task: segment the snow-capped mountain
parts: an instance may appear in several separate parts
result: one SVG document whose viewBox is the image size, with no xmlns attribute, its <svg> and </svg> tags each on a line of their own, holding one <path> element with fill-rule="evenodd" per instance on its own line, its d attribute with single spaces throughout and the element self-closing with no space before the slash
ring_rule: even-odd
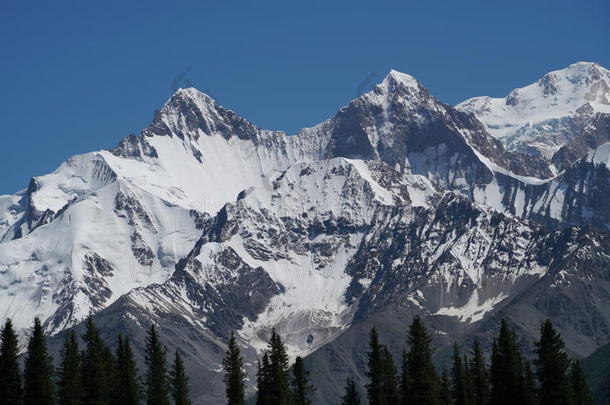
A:
<svg viewBox="0 0 610 405">
<path fill-rule="evenodd" d="M 502 142 L 509 150 L 516 150 L 532 154 L 538 154 L 551 161 L 554 154 L 586 128 L 590 120 L 598 113 L 610 114 L 610 71 L 594 63 L 580 62 L 563 69 L 547 73 L 534 83 L 521 88 L 515 89 L 504 98 L 476 97 L 465 101 L 457 105 L 458 110 L 472 113 L 484 124 L 487 131 Z M 556 169 L 563 169 L 564 165 L 560 164 Z"/>
<path fill-rule="evenodd" d="M 32 179 L 28 188 L 14 195 L 0 197 L 0 316 L 10 316 L 21 331 L 30 326 L 35 315 L 42 319 L 48 332 L 58 337 L 93 312 L 103 330 L 138 335 L 153 321 L 169 346 L 183 349 L 188 367 L 202 380 L 218 381 L 223 343 L 230 331 L 237 331 L 247 356 L 249 374 L 273 327 L 285 337 L 291 355 L 309 355 L 312 367 L 319 367 L 321 401 L 331 403 L 344 375 L 363 371 L 356 352 L 366 328 L 375 322 L 394 340 L 400 334 L 395 324 L 418 312 L 433 324 L 441 343 L 485 333 L 484 325 L 505 316 L 526 333 L 533 333 L 540 318 L 551 317 L 566 331 L 569 348 L 585 355 L 610 338 L 610 288 L 607 284 L 610 212 L 602 202 L 609 191 L 610 120 L 604 113 L 607 71 L 596 65 L 580 63 L 550 74 L 549 79 L 520 91 L 510 109 L 478 108 L 482 105 L 496 106 L 494 99 L 474 99 L 455 108 L 436 99 L 413 77 L 392 70 L 375 88 L 339 110 L 334 117 L 294 135 L 261 129 L 193 88 L 178 90 L 154 116 L 153 122 L 138 135 L 128 135 L 115 149 L 74 156 L 52 173 Z M 556 114 L 565 114 L 581 95 L 598 113 L 589 117 L 582 129 L 554 140 L 563 165 L 560 174 L 547 157 L 528 154 L 538 143 L 538 135 L 521 138 L 523 147 L 516 147 L 485 118 L 501 116 L 515 127 L 535 106 L 548 121 L 554 103 L 563 104 Z M 193 386 L 199 401 L 219 399 L 222 387 L 213 383 Z M 565 294 L 562 313 L 546 287 Z M 526 316 L 515 309 L 521 305 L 531 309 Z M 572 294 L 589 294 L 584 304 Z"/>
</svg>

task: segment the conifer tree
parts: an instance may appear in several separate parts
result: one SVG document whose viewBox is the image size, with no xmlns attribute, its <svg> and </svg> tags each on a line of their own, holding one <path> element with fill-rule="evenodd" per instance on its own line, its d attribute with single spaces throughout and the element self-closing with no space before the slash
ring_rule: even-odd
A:
<svg viewBox="0 0 610 405">
<path fill-rule="evenodd" d="M 587 383 L 586 377 L 578 361 L 573 361 L 570 368 L 570 376 L 573 398 L 573 405 L 593 405 L 595 401 L 589 387 Z"/>
<path fill-rule="evenodd" d="M 454 343 L 453 363 L 451 373 L 451 389 L 453 400 L 455 405 L 469 405 L 468 400 L 468 395 L 466 381 L 466 373 L 461 354 L 458 345 Z"/>
<path fill-rule="evenodd" d="M 102 343 L 102 367 L 104 371 L 108 385 L 108 390 L 107 397 L 109 402 L 113 405 L 112 400 L 113 385 L 117 381 L 118 377 L 117 368 L 117 360 L 114 355 L 111 349 L 104 343 Z"/>
<path fill-rule="evenodd" d="M 369 379 L 369 383 L 366 387 L 367 391 L 367 397 L 370 405 L 384 405 L 383 390 L 383 361 L 382 356 L 383 348 L 379 341 L 378 333 L 375 327 L 373 327 L 370 332 L 369 337 L 368 367 L 367 376 Z"/>
<path fill-rule="evenodd" d="M 20 405 L 22 400 L 21 377 L 19 363 L 17 359 L 18 355 L 18 341 L 10 319 L 7 319 L 2 330 L 0 340 L 0 396 L 4 405 Z"/>
<path fill-rule="evenodd" d="M 80 405 L 82 400 L 81 379 L 81 359 L 76 334 L 71 330 L 64 338 L 61 354 L 60 365 L 58 371 L 58 405 Z"/>
<path fill-rule="evenodd" d="M 361 399 L 356 385 L 354 381 L 351 377 L 346 377 L 345 393 L 342 399 L 341 405 L 361 405 Z"/>
<path fill-rule="evenodd" d="M 40 320 L 36 317 L 35 321 L 33 331 L 29 340 L 25 365 L 24 376 L 24 405 L 52 405 L 55 403 L 54 398 L 54 388 L 52 380 L 53 369 L 52 360 L 47 351 L 45 336 L 43 330 Z"/>
<path fill-rule="evenodd" d="M 494 342 L 492 348 L 491 371 L 491 402 L 495 405 L 511 405 L 523 401 L 523 363 L 522 358 L 514 332 L 510 330 L 505 320 L 502 320 L 499 336 Z"/>
<path fill-rule="evenodd" d="M 402 357 L 401 373 L 400 380 L 399 391 L 400 397 L 400 401 L 401 405 L 408 405 L 408 375 L 407 356 L 407 352 L 403 348 Z"/>
<path fill-rule="evenodd" d="M 190 390 L 187 376 L 185 370 L 184 363 L 180 355 L 178 350 L 176 350 L 175 357 L 170 373 L 171 392 L 174 405 L 191 405 L 190 396 Z"/>
<path fill-rule="evenodd" d="M 311 397 L 315 389 L 310 380 L 308 371 L 305 367 L 302 357 L 298 356 L 295 360 L 292 370 L 293 371 L 292 384 L 292 405 L 312 405 L 312 401 Z"/>
<path fill-rule="evenodd" d="M 118 335 L 118 344 L 116 352 L 116 366 L 114 390 L 112 405 L 135 405 L 139 404 L 140 396 L 140 389 L 138 379 L 138 371 L 133 357 L 133 353 L 128 339 Z"/>
<path fill-rule="evenodd" d="M 451 386 L 449 374 L 445 368 L 441 374 L 440 387 L 440 405 L 453 405 L 452 391 Z"/>
<path fill-rule="evenodd" d="M 257 377 L 257 396 L 256 405 L 265 405 L 269 404 L 269 375 L 270 366 L 268 354 L 265 352 L 262 358 L 262 362 L 258 360 Z"/>
<path fill-rule="evenodd" d="M 475 390 L 472 373 L 470 371 L 472 368 L 471 364 L 472 360 L 468 356 L 464 355 L 463 357 L 464 379 L 465 390 L 466 398 L 466 403 L 469 405 L 475 405 L 476 392 Z"/>
<path fill-rule="evenodd" d="M 267 384 L 268 405 L 289 405 L 291 398 L 289 379 L 288 358 L 283 342 L 279 334 L 273 329 L 268 345 L 269 359 L 268 372 L 266 372 Z"/>
<path fill-rule="evenodd" d="M 243 358 L 237 344 L 235 336 L 233 332 L 231 332 L 226 353 L 223 362 L 225 373 L 224 380 L 226 388 L 227 405 L 244 405 L 245 403 L 244 384 L 245 374 L 243 370 Z"/>
<path fill-rule="evenodd" d="M 530 361 L 524 359 L 522 364 L 523 364 L 521 391 L 520 404 L 525 405 L 537 405 L 538 403 L 536 382 L 535 381 L 535 377 Z"/>
<path fill-rule="evenodd" d="M 469 363 L 469 372 L 472 390 L 472 399 L 471 401 L 473 405 L 488 405 L 490 395 L 489 378 L 489 374 L 483 353 L 478 338 L 475 338 L 472 349 L 471 360 Z"/>
<path fill-rule="evenodd" d="M 102 340 L 91 316 L 89 316 L 85 323 L 85 333 L 82 338 L 85 344 L 84 350 L 81 356 L 81 373 L 82 405 L 109 405 L 111 396 L 111 373 L 109 361 L 109 350 Z"/>
<path fill-rule="evenodd" d="M 167 377 L 166 350 L 163 346 L 160 341 L 154 325 L 152 325 L 146 338 L 146 351 L 145 355 L 146 373 L 145 379 L 146 405 L 169 405 L 169 393 Z"/>
<path fill-rule="evenodd" d="M 398 404 L 400 397 L 398 386 L 398 380 L 396 367 L 392 356 L 387 347 L 383 344 L 382 349 L 382 368 L 383 372 L 382 379 L 382 395 L 384 403 L 391 404 Z"/>
<path fill-rule="evenodd" d="M 409 350 L 407 354 L 407 383 L 406 392 L 407 404 L 416 404 L 438 405 L 440 393 L 439 387 L 440 383 L 432 361 L 432 356 L 431 339 L 420 317 L 415 317 L 409 329 L 408 340 Z"/>
<path fill-rule="evenodd" d="M 540 386 L 538 391 L 540 405 L 570 405 L 572 397 L 569 375 L 570 360 L 564 349 L 564 341 L 548 319 L 542 323 L 540 330 L 540 339 L 536 344 L 536 373 Z"/>
</svg>

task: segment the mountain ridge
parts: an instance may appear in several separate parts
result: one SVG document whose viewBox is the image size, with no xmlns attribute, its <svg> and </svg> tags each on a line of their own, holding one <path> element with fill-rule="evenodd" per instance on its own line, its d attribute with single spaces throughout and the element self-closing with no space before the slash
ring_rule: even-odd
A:
<svg viewBox="0 0 610 405">
<path fill-rule="evenodd" d="M 391 70 L 379 85 L 338 110 L 334 116 L 294 135 L 262 129 L 193 88 L 179 90 L 154 114 L 153 122 L 138 135 L 128 135 L 114 149 L 76 155 L 50 174 L 33 178 L 27 190 L 0 198 L 0 303 L 20 331 L 26 329 L 34 316 L 41 317 L 48 333 L 58 336 L 93 312 L 107 329 L 139 334 L 150 323 L 156 323 L 169 346 L 185 347 L 185 362 L 202 378 L 217 381 L 223 341 L 235 329 L 245 349 L 251 379 L 255 355 L 264 349 L 271 328 L 284 335 L 290 356 L 305 355 L 322 365 L 337 338 L 355 342 L 366 324 L 387 322 L 386 313 L 401 319 L 420 313 L 433 324 L 443 344 L 485 333 L 484 325 L 504 315 L 527 336 L 532 336 L 537 319 L 550 316 L 564 330 L 576 329 L 565 337 L 568 347 L 587 355 L 610 337 L 610 315 L 599 309 L 610 304 L 606 257 L 610 251 L 604 235 L 610 230 L 610 212 L 602 202 L 610 189 L 607 149 L 609 119 L 601 112 L 565 144 L 564 170 L 552 172 L 542 157 L 507 149 L 476 116 L 441 102 L 413 77 Z M 349 360 L 342 369 L 323 377 L 321 394 L 332 392 L 347 372 L 363 373 Z M 207 401 L 218 400 L 222 394 L 214 384 L 195 387 L 196 398 Z M 557 296 L 572 310 L 557 311 Z M 591 271 L 578 265 L 578 259 L 591 264 Z M 529 308 L 530 318 L 514 308 Z M 574 296 L 587 296 L 584 306 Z"/>
</svg>

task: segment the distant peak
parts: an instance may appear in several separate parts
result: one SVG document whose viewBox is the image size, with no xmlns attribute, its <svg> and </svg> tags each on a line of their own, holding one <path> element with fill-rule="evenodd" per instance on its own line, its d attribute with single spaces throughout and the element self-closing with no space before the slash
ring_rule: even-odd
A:
<svg viewBox="0 0 610 405">
<path fill-rule="evenodd" d="M 387 85 L 391 82 L 400 83 L 408 87 L 417 87 L 419 84 L 416 79 L 412 76 L 398 71 L 393 69 L 391 69 L 384 79 L 382 83 L 383 85 Z"/>
<path fill-rule="evenodd" d="M 189 87 L 187 88 L 179 88 L 174 93 L 165 103 L 161 110 L 162 112 L 173 111 L 179 111 L 184 113 L 186 111 L 196 109 L 205 112 L 212 113 L 220 107 L 214 98 L 199 90 L 193 87 Z"/>
<path fill-rule="evenodd" d="M 595 62 L 579 61 L 568 66 L 567 69 L 574 69 L 595 67 L 604 69 L 602 66 Z"/>
<path fill-rule="evenodd" d="M 572 64 L 563 69 L 552 71 L 544 75 L 538 82 L 541 83 L 545 83 L 551 80 L 560 80 L 564 78 L 570 82 L 575 84 L 583 81 L 587 82 L 596 81 L 605 77 L 610 79 L 610 71 L 597 63 L 581 61 Z"/>
<path fill-rule="evenodd" d="M 181 88 L 177 89 L 170 99 L 170 100 L 175 97 L 187 98 L 195 100 L 200 100 L 202 101 L 216 103 L 215 99 L 210 96 L 204 92 L 197 89 L 193 87 L 189 87 L 185 88 Z"/>
</svg>

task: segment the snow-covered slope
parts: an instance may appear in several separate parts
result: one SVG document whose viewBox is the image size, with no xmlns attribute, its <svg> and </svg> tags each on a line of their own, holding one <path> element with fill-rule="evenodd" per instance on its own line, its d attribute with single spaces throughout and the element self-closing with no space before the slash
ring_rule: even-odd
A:
<svg viewBox="0 0 610 405">
<path fill-rule="evenodd" d="M 132 289 L 166 281 L 171 275 L 177 262 L 189 253 L 200 236 L 202 226 L 210 215 L 216 215 L 226 204 L 247 198 L 258 209 L 266 209 L 268 216 L 300 218 L 309 213 L 311 220 L 320 221 L 320 211 L 341 218 L 342 210 L 355 206 L 354 211 L 342 214 L 351 221 L 366 221 L 372 214 L 342 193 L 341 177 L 358 178 L 368 193 L 352 191 L 352 198 L 365 196 L 379 204 L 394 204 L 398 201 L 408 201 L 408 188 L 415 190 L 417 203 L 424 204 L 433 190 L 425 180 L 417 178 L 392 182 L 381 173 L 383 169 L 359 160 L 322 160 L 325 134 L 320 127 L 304 130 L 298 135 L 289 137 L 283 133 L 260 130 L 232 112 L 224 109 L 207 96 L 193 89 L 184 89 L 179 91 L 156 113 L 154 123 L 144 130 L 141 136 L 128 136 L 116 149 L 76 156 L 60 166 L 54 173 L 32 179 L 30 187 L 17 195 L 2 197 L 4 218 L 0 246 L 2 315 L 12 317 L 19 328 L 27 327 L 35 315 L 45 320 L 51 332 L 58 331 L 80 320 L 92 311 L 99 311 Z M 338 259 L 334 267 L 340 274 L 346 259 Z M 300 267 L 302 259 L 285 256 Z M 268 271 L 282 281 L 282 273 Z M 310 171 L 322 174 L 316 178 L 307 175 Z M 339 289 L 334 295 L 336 301 L 341 294 Z M 248 249 L 236 246 L 237 251 Z M 303 288 L 309 283 L 298 283 Z"/>
<path fill-rule="evenodd" d="M 610 230 L 610 212 L 602 202 L 610 191 L 608 149 L 610 121 L 598 113 L 578 135 L 569 132 L 570 150 L 563 149 L 563 172 L 551 174 L 548 160 L 507 149 L 485 117 L 476 118 L 483 110 L 521 123 L 542 116 L 546 122 L 584 100 L 600 113 L 606 108 L 607 71 L 596 65 L 580 63 L 550 74 L 548 78 L 517 93 L 508 105 L 496 111 L 497 100 L 474 100 L 456 109 L 439 101 L 415 78 L 393 70 L 371 91 L 355 99 L 324 122 L 293 135 L 261 129 L 193 88 L 179 90 L 155 113 L 153 122 L 138 135 L 128 135 L 116 148 L 72 157 L 51 174 L 34 178 L 26 189 L 12 196 L 0 196 L 0 317 L 10 316 L 22 331 L 38 316 L 52 335 L 78 323 L 90 313 L 100 314 L 110 329 L 145 328 L 148 321 L 164 325 L 161 333 L 174 344 L 190 348 L 186 358 L 193 367 L 206 368 L 206 379 L 218 369 L 218 349 L 230 331 L 237 330 L 250 359 L 263 348 L 270 330 L 275 327 L 286 339 L 290 355 L 309 354 L 325 347 L 358 323 L 388 311 L 420 312 L 443 320 L 438 330 L 445 334 L 483 322 L 556 268 L 546 251 L 551 245 L 558 256 L 570 253 L 577 240 L 557 242 L 556 228 L 590 224 Z M 198 387 L 201 395 L 210 400 L 219 396 L 217 388 Z M 535 148 L 538 135 L 520 137 L 523 147 Z"/>
<path fill-rule="evenodd" d="M 514 90 L 504 98 L 476 97 L 456 105 L 459 110 L 472 113 L 483 123 L 490 134 L 501 140 L 508 149 L 540 154 L 548 159 L 564 145 L 584 128 L 588 119 L 596 113 L 610 113 L 610 71 L 595 63 L 579 62 L 566 68 L 548 73 L 534 83 Z"/>
<path fill-rule="evenodd" d="M 588 153 L 586 160 L 588 162 L 590 162 L 596 165 L 604 165 L 610 168 L 610 143 L 604 143 L 598 147 L 594 150 Z"/>
</svg>

